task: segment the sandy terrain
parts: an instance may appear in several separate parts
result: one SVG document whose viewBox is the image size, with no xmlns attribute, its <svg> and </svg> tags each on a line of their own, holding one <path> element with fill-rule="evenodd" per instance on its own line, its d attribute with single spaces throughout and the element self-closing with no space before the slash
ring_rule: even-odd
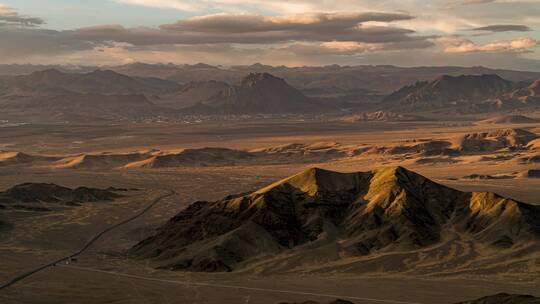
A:
<svg viewBox="0 0 540 304">
<path fill-rule="evenodd" d="M 517 277 L 510 274 L 454 275 L 411 275 L 380 273 L 361 274 L 346 271 L 281 275 L 243 274 L 209 274 L 156 271 L 144 262 L 124 259 L 118 254 L 152 233 L 152 229 L 163 223 L 192 202 L 199 200 L 215 200 L 231 194 L 255 190 L 269 183 L 313 166 L 345 172 L 369 170 L 388 165 L 402 165 L 440 183 L 462 190 L 489 191 L 532 204 L 540 204 L 540 179 L 527 177 L 521 173 L 540 167 L 537 163 L 519 160 L 539 153 L 536 144 L 514 151 L 497 146 L 493 150 L 455 155 L 422 155 L 423 151 L 400 153 L 363 153 L 366 147 L 385 147 L 408 146 L 431 140 L 452 141 L 466 134 L 517 128 L 540 134 L 539 124 L 477 124 L 473 122 L 451 122 L 395 123 L 387 122 L 354 123 L 303 121 L 242 122 L 212 122 L 197 124 L 33 125 L 1 128 L 0 143 L 3 150 L 23 152 L 22 162 L 2 163 L 6 159 L 13 159 L 13 154 L 0 156 L 0 190 L 25 182 L 51 182 L 69 187 L 84 186 L 106 188 L 110 186 L 142 189 L 114 202 L 85 204 L 79 207 L 46 213 L 0 210 L 0 220 L 11 224 L 0 232 L 0 276 L 2 280 L 75 250 L 96 232 L 119 221 L 144 207 L 147 202 L 173 188 L 179 195 L 164 200 L 141 218 L 111 233 L 68 267 L 52 267 L 0 293 L 2 303 L 53 303 L 64 302 L 87 303 L 269 303 L 303 301 L 307 299 L 326 301 L 336 296 L 347 297 L 356 303 L 386 303 L 373 300 L 391 300 L 412 303 L 453 303 L 501 292 L 538 294 L 540 280 L 530 277 Z M 106 166 L 50 166 L 70 156 L 78 163 L 77 155 L 114 154 L 130 155 L 130 161 L 137 161 L 148 156 L 131 153 L 155 153 L 154 149 L 168 153 L 177 153 L 183 149 L 217 147 L 243 151 L 281 151 L 277 147 L 294 143 L 310 145 L 316 143 L 340 143 L 338 148 L 348 153 L 308 157 L 265 162 L 206 163 L 202 165 L 175 165 L 170 167 L 118 169 L 126 164 L 116 158 L 108 158 Z M 511 177 L 497 179 L 465 178 L 473 174 L 490 176 L 507 175 Z M 198 285 L 194 283 L 207 283 L 228 286 Z M 121 276 L 114 273 L 130 274 L 137 277 Z M 230 286 L 250 287 L 241 290 Z M 358 148 L 362 153 L 353 153 Z"/>
</svg>

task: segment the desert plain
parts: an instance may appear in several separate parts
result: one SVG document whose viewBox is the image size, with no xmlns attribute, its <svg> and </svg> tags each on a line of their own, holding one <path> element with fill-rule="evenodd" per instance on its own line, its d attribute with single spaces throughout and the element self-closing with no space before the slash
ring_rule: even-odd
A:
<svg viewBox="0 0 540 304">
<path fill-rule="evenodd" d="M 518 266 L 529 270 L 515 271 L 512 263 L 520 260 L 518 256 L 494 263 L 493 267 L 442 267 L 428 271 L 406 269 L 398 256 L 386 258 L 384 263 L 363 267 L 329 266 L 323 270 L 316 265 L 317 254 L 307 255 L 305 267 L 301 258 L 272 269 L 252 267 L 242 271 L 209 273 L 158 270 L 148 260 L 127 258 L 125 252 L 140 241 L 154 234 L 154 230 L 195 201 L 214 201 L 232 194 L 253 191 L 281 179 L 314 167 L 341 172 L 364 172 L 383 167 L 402 166 L 436 182 L 459 190 L 492 192 L 529 204 L 540 204 L 540 179 L 528 174 L 538 168 L 533 159 L 537 152 L 534 139 L 528 139 L 521 149 L 514 151 L 501 147 L 467 150 L 462 139 L 466 134 L 491 133 L 514 138 L 522 135 L 506 131 L 517 129 L 540 135 L 538 123 L 486 122 L 486 117 L 466 117 L 462 120 L 446 121 L 395 122 L 389 121 L 358 122 L 336 119 L 300 118 L 184 123 L 38 124 L 6 125 L 1 128 L 1 141 L 4 149 L 25 154 L 5 155 L 1 163 L 0 186 L 3 190 L 21 183 L 53 183 L 68 187 L 86 186 L 104 189 L 110 187 L 126 190 L 115 201 L 85 203 L 75 207 L 59 206 L 49 212 L 9 209 L 0 213 L 4 224 L 0 233 L 0 277 L 8 278 L 79 250 L 94 234 L 144 209 L 151 200 L 174 189 L 174 194 L 163 199 L 142 216 L 104 235 L 81 255 L 28 277 L 0 293 L 1 303 L 176 303 L 272 303 L 314 300 L 323 302 L 338 298 L 360 303 L 453 303 L 498 293 L 539 294 L 540 255 Z M 461 152 L 440 153 L 440 141 L 447 141 L 442 147 Z M 447 251 L 441 260 L 461 253 L 456 249 Z M 463 248 L 473 257 L 482 248 Z M 326 258 L 321 254 L 321 265 Z"/>
</svg>

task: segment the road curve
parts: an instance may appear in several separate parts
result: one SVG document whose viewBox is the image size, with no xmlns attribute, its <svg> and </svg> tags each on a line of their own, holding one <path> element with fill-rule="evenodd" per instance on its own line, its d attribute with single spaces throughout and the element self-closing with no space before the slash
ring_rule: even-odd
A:
<svg viewBox="0 0 540 304">
<path fill-rule="evenodd" d="M 78 256 L 82 254 L 104 235 L 109 232 L 138 218 L 143 215 L 147 212 L 158 203 L 162 200 L 168 197 L 172 196 L 176 194 L 176 192 L 172 190 L 169 190 L 168 193 L 163 195 L 156 198 L 146 207 L 142 210 L 136 214 L 112 226 L 111 226 L 100 232 L 90 239 L 82 248 L 75 252 L 67 256 L 58 259 L 29 271 L 21 274 L 0 285 L 0 290 L 7 288 L 24 279 L 49 267 L 53 266 L 57 264 Z"/>
</svg>

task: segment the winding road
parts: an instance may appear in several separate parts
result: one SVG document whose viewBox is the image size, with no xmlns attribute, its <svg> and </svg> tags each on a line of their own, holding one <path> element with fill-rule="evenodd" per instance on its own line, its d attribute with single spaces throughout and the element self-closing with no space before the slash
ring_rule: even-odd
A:
<svg viewBox="0 0 540 304">
<path fill-rule="evenodd" d="M 134 279 L 182 285 L 231 289 L 273 293 L 300 295 L 321 297 L 330 298 L 337 298 L 361 301 L 371 303 L 406 304 L 420 304 L 422 303 L 396 300 L 369 298 L 365 297 L 349 296 L 319 293 L 289 290 L 263 288 L 242 286 L 211 283 L 187 281 L 169 280 L 133 275 L 123 273 L 107 271 L 96 269 L 65 265 L 58 265 L 61 267 L 82 271 L 86 271 L 99 273 Z M 105 229 L 94 236 L 79 250 L 67 256 L 63 257 L 19 275 L 0 285 L 0 290 L 7 288 L 26 278 L 30 277 L 34 274 L 60 263 L 83 254 L 87 250 L 104 235 L 109 232 L 138 218 L 146 213 L 162 200 L 173 195 L 178 194 L 170 189 L 167 193 L 156 198 L 147 206 L 142 210 L 136 214 L 116 224 Z"/>
<path fill-rule="evenodd" d="M 104 235 L 109 232 L 138 218 L 143 215 L 147 212 L 162 200 L 168 197 L 172 196 L 176 194 L 176 192 L 170 189 L 167 193 L 156 198 L 147 206 L 142 210 L 136 214 L 116 224 L 105 229 L 97 234 L 88 241 L 86 243 L 82 248 L 75 252 L 67 256 L 58 259 L 29 271 L 21 274 L 0 285 L 0 290 L 7 288 L 22 280 L 31 276 L 32 275 L 57 264 L 68 260 L 78 256 L 82 254 L 87 250 L 98 240 Z"/>
</svg>

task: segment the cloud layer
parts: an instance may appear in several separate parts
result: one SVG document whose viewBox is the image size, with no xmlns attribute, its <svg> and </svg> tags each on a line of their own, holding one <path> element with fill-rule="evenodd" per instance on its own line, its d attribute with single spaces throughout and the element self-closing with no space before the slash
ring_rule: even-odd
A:
<svg viewBox="0 0 540 304">
<path fill-rule="evenodd" d="M 255 62 L 296 65 L 311 64 L 381 64 L 416 65 L 461 64 L 471 62 L 493 66 L 514 62 L 526 69 L 531 67 L 530 61 L 540 61 L 539 46 L 540 8 L 529 0 L 466 0 L 460 1 L 434 0 L 427 3 L 422 0 L 396 1 L 343 0 L 338 2 L 323 0 L 294 0 L 282 2 L 255 0 L 101 0 L 137 7 L 144 11 L 148 7 L 191 12 L 194 16 L 158 25 L 128 26 L 114 23 L 85 27 L 66 28 L 62 30 L 49 30 L 43 18 L 21 15 L 15 10 L 0 4 L 0 41 L 10 41 L 0 44 L 0 63 L 27 63 L 115 64 L 137 61 L 186 63 L 205 62 L 216 64 L 247 64 Z M 522 13 L 518 19 L 507 13 L 510 6 L 517 12 Z M 482 6 L 481 10 L 471 9 L 471 5 Z"/>
<path fill-rule="evenodd" d="M 487 52 L 526 52 L 535 47 L 540 45 L 540 41 L 525 37 L 512 40 L 491 42 L 483 44 L 476 43 L 470 40 L 456 37 L 447 37 L 439 39 L 444 47 L 444 51 L 448 53 L 460 53 Z"/>
<path fill-rule="evenodd" d="M 13 26 L 22 26 L 26 27 L 42 25 L 45 22 L 41 18 L 31 17 L 22 16 L 8 6 L 0 4 L 0 27 Z"/>
<path fill-rule="evenodd" d="M 486 26 L 478 27 L 471 30 L 475 31 L 479 31 L 496 32 L 526 32 L 531 31 L 533 30 L 529 27 L 524 25 L 488 25 L 490 26 Z"/>
</svg>

